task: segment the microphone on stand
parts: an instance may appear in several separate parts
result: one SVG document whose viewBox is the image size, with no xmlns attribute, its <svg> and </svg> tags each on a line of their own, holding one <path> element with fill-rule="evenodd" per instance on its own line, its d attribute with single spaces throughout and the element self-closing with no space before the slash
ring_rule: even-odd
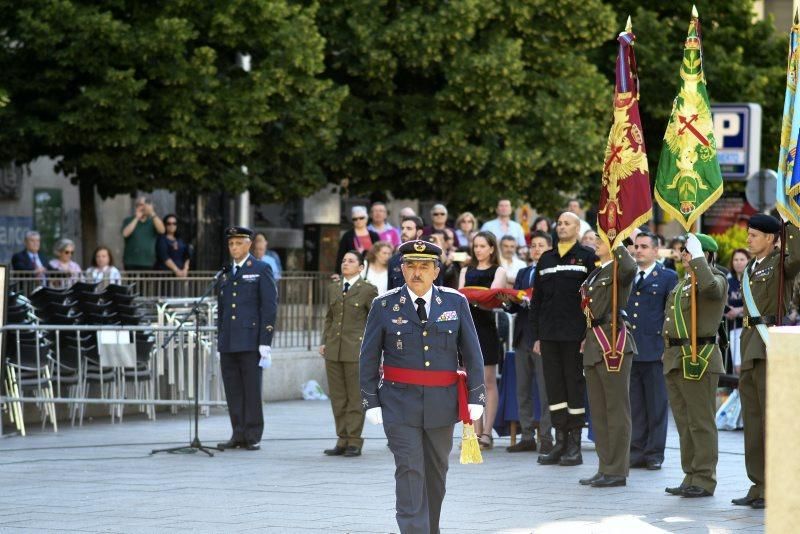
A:
<svg viewBox="0 0 800 534">
<path fill-rule="evenodd" d="M 214 280 L 219 280 L 220 277 L 225 274 L 231 271 L 231 266 L 230 264 L 226 264 L 213 276 Z"/>
</svg>

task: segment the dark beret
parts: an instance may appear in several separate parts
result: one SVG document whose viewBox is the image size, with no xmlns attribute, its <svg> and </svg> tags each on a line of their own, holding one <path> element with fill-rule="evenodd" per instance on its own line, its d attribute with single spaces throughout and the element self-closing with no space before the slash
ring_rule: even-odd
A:
<svg viewBox="0 0 800 534">
<path fill-rule="evenodd" d="M 233 238 L 247 238 L 253 240 L 254 236 L 254 232 L 250 229 L 245 227 L 228 227 L 225 232 L 225 239 L 227 240 Z"/>
<path fill-rule="evenodd" d="M 781 228 L 781 224 L 779 220 L 767 214 L 758 213 L 751 216 L 748 222 L 748 227 L 755 229 L 768 234 L 774 234 L 780 232 Z"/>
<path fill-rule="evenodd" d="M 403 261 L 417 261 L 426 260 L 431 261 L 441 259 L 442 249 L 434 243 L 422 240 L 415 240 L 402 243 L 398 250 L 402 257 Z"/>
</svg>

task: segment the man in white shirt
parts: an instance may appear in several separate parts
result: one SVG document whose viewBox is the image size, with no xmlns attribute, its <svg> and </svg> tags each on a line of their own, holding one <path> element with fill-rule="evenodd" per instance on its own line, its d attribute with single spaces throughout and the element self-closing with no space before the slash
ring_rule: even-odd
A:
<svg viewBox="0 0 800 534">
<path fill-rule="evenodd" d="M 509 234 L 500 238 L 500 263 L 506 272 L 506 281 L 509 287 L 513 287 L 517 274 L 519 271 L 527 266 L 525 262 L 519 259 L 516 255 L 517 243 L 515 238 Z"/>
<path fill-rule="evenodd" d="M 486 222 L 481 226 L 481 231 L 488 231 L 493 233 L 499 242 L 506 235 L 512 236 L 516 241 L 517 245 L 522 246 L 526 244 L 524 233 L 520 224 L 515 221 L 511 220 L 512 208 L 511 200 L 506 199 L 502 199 L 498 201 L 496 209 L 497 218 Z"/>
</svg>

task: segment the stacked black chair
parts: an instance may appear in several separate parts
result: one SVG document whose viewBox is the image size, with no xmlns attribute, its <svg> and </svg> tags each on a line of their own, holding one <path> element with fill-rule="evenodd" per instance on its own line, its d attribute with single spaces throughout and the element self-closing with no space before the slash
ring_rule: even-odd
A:
<svg viewBox="0 0 800 534">
<path fill-rule="evenodd" d="M 3 374 L 6 394 L 11 397 L 22 397 L 25 391 L 33 391 L 33 395 L 50 400 L 54 397 L 54 393 L 50 370 L 52 346 L 49 340 L 34 329 L 28 330 L 20 329 L 7 333 Z M 18 325 L 35 325 L 37 321 L 35 310 L 30 301 L 16 291 L 16 287 L 12 285 L 7 296 L 8 303 L 7 323 Z M 9 404 L 9 416 L 22 436 L 26 435 L 23 403 L 15 402 Z M 37 403 L 42 413 L 42 427 L 44 428 L 49 418 L 55 432 L 57 429 L 57 420 L 54 402 L 43 401 Z"/>
</svg>

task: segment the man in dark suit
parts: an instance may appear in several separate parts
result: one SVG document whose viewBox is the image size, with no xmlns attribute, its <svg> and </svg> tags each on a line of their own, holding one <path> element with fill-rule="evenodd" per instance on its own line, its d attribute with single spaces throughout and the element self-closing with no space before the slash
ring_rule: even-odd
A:
<svg viewBox="0 0 800 534">
<path fill-rule="evenodd" d="M 514 337 L 516 381 L 516 391 L 521 431 L 521 441 L 507 448 L 508 452 L 537 451 L 537 444 L 533 434 L 536 423 L 534 419 L 532 396 L 533 383 L 536 382 L 541 415 L 538 422 L 539 452 L 546 454 L 552 450 L 551 426 L 542 359 L 541 355 L 532 351 L 534 340 L 532 335 L 529 300 L 520 304 L 511 304 L 509 311 L 516 314 Z M 552 238 L 548 233 L 537 231 L 531 236 L 530 253 L 533 264 L 517 272 L 514 289 L 526 290 L 533 287 L 536 274 L 536 265 L 543 253 L 552 248 Z"/>
<path fill-rule="evenodd" d="M 43 278 L 44 274 L 46 270 L 47 260 L 40 252 L 41 238 L 39 233 L 33 230 L 25 232 L 25 250 L 15 253 L 12 257 L 12 269 L 16 271 L 27 271 L 36 273 L 38 278 Z"/>
<path fill-rule="evenodd" d="M 634 248 L 638 271 L 627 304 L 626 311 L 638 352 L 634 358 L 630 380 L 630 396 L 632 427 L 630 450 L 630 467 L 659 470 L 663 462 L 668 420 L 668 399 L 662 361 L 664 346 L 662 331 L 666 299 L 677 283 L 677 273 L 657 263 L 658 252 L 657 237 L 648 233 L 641 233 L 635 239 Z"/>
<path fill-rule="evenodd" d="M 444 496 L 448 459 L 452 446 L 454 426 L 457 420 L 476 420 L 482 415 L 485 398 L 482 355 L 467 301 L 464 296 L 452 289 L 434 286 L 433 281 L 438 275 L 442 250 L 434 244 L 416 239 L 400 246 L 403 257 L 402 270 L 407 284 L 376 297 L 373 302 L 367 320 L 360 356 L 360 387 L 366 418 L 372 424 L 382 424 L 396 463 L 396 517 L 401 534 L 439 533 L 440 512 Z M 467 372 L 466 380 L 461 381 L 458 372 L 460 357 Z M 383 376 L 379 371 L 383 360 Z"/>
<path fill-rule="evenodd" d="M 232 439 L 217 446 L 222 449 L 243 448 L 250 450 L 258 450 L 263 432 L 263 420 L 261 391 L 262 379 L 262 368 L 271 365 L 271 346 L 277 309 L 277 289 L 269 266 L 253 257 L 249 252 L 254 232 L 248 228 L 232 227 L 226 230 L 228 248 L 233 261 L 230 272 L 223 274 L 219 285 L 217 325 L 221 370 L 232 428 Z"/>
</svg>

